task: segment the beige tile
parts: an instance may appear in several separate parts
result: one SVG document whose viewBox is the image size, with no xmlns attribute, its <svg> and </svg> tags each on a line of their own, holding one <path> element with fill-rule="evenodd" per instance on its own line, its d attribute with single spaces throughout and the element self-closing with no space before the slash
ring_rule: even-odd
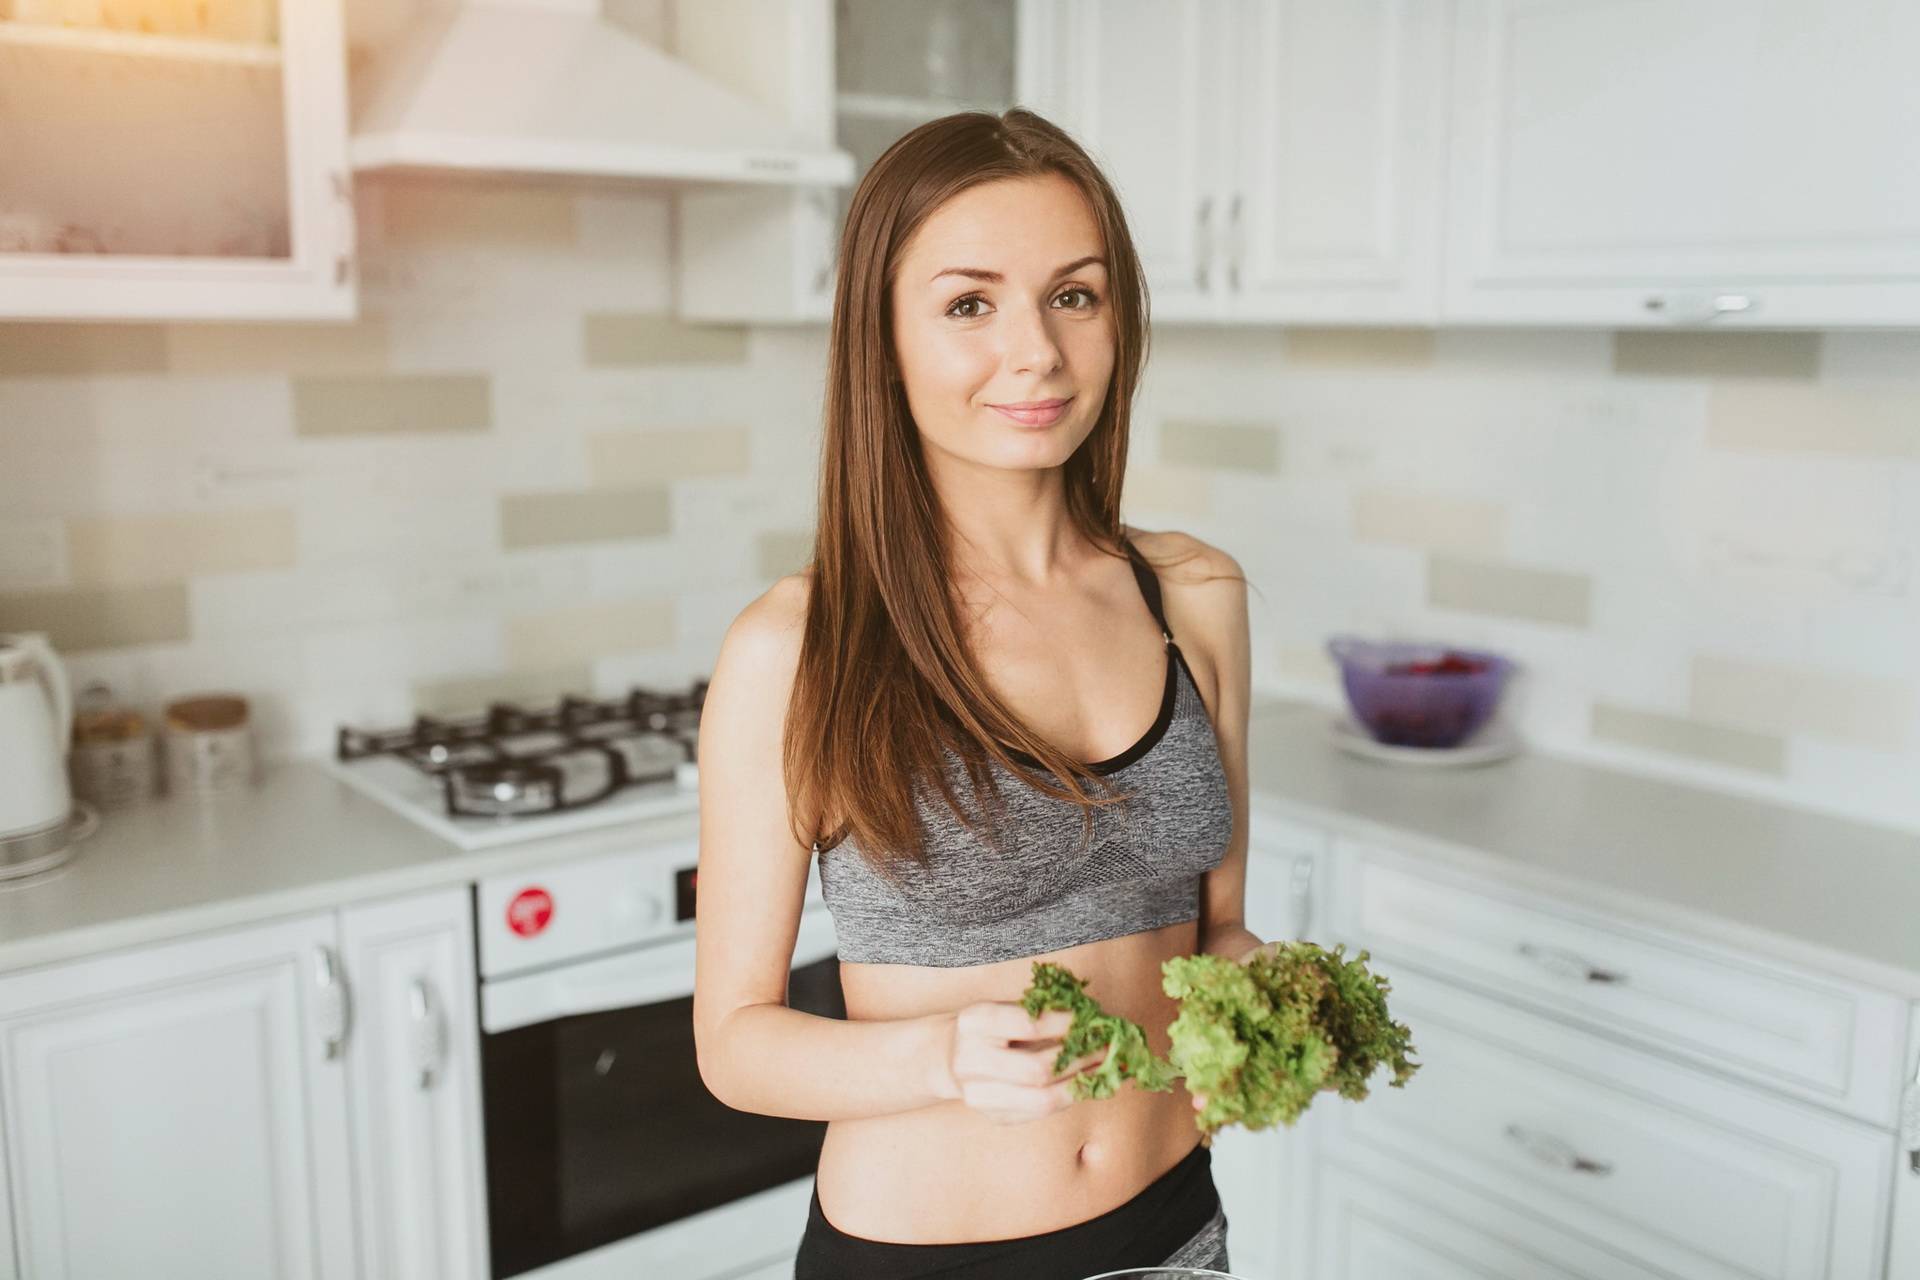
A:
<svg viewBox="0 0 1920 1280">
<path fill-rule="evenodd" d="M 1692 661 L 1690 711 L 1698 717 L 1763 732 L 1785 735 L 1806 734 L 1879 750 L 1902 751 L 1911 747 L 1915 690 L 1911 683 L 1698 653 Z"/>
<path fill-rule="evenodd" d="M 299 377 L 292 384 L 296 433 L 304 436 L 325 437 L 348 435 L 483 430 L 492 427 L 491 381 L 483 375 L 407 375 Z"/>
<path fill-rule="evenodd" d="M 1598 701 L 1592 705 L 1590 731 L 1594 738 L 1626 746 L 1691 758 L 1708 763 L 1778 776 L 1787 775 L 1786 741 L 1780 736 L 1669 714 Z"/>
<path fill-rule="evenodd" d="M 589 366 L 625 366 L 667 363 L 743 363 L 748 359 L 747 328 L 738 325 L 692 324 L 663 313 L 589 313 L 584 316 L 584 362 Z"/>
<path fill-rule="evenodd" d="M 539 613 L 507 618 L 507 654 L 510 667 L 537 667 L 582 663 L 604 654 L 669 647 L 674 641 L 673 601 L 668 597 L 590 603 Z"/>
<path fill-rule="evenodd" d="M 295 563 L 297 539 L 295 513 L 286 507 L 245 510 L 70 519 L 67 528 L 69 576 L 76 585 L 120 585 L 177 580 L 205 574 L 290 567 Z"/>
<path fill-rule="evenodd" d="M 620 540 L 660 536 L 671 532 L 670 493 L 664 485 L 585 491 L 505 494 L 500 497 L 500 521 L 502 545 L 509 549 L 586 542 Z"/>
<path fill-rule="evenodd" d="M 1211 472 L 1204 469 L 1136 463 L 1127 469 L 1122 494 L 1122 505 L 1127 513 L 1143 512 L 1164 513 L 1171 515 L 1204 517 L 1212 514 Z"/>
<path fill-rule="evenodd" d="M 1280 441 L 1277 430 L 1272 425 L 1195 420 L 1170 419 L 1162 423 L 1160 461 L 1172 464 L 1273 474 L 1279 470 Z"/>
<path fill-rule="evenodd" d="M 0 631 L 45 631 L 56 649 L 70 652 L 148 644 L 185 642 L 190 638 L 188 589 L 184 583 L 174 582 L 134 587 L 0 593 Z"/>
<path fill-rule="evenodd" d="M 589 475 L 596 486 L 627 487 L 660 482 L 679 477 L 746 473 L 750 464 L 750 439 L 747 427 L 715 425 L 689 428 L 658 428 L 589 434 L 588 441 Z"/>
<path fill-rule="evenodd" d="M 1333 689 L 1340 689 L 1340 675 L 1338 665 L 1322 645 L 1279 644 L 1276 648 L 1276 663 L 1278 672 L 1283 678 L 1303 684 Z"/>
<path fill-rule="evenodd" d="M 1725 380 L 1710 387 L 1707 444 L 1724 449 L 1805 451 L 1811 453 L 1920 458 L 1920 385 L 1871 388 L 1789 384 L 1772 381 Z"/>
<path fill-rule="evenodd" d="M 369 316 L 352 323 L 265 323 L 259 324 L 183 323 L 166 326 L 167 367 L 173 372 L 186 374 L 267 373 L 307 374 L 352 374 L 384 372 L 388 367 L 388 327 L 385 317 Z"/>
<path fill-rule="evenodd" d="M 1495 556 L 1505 549 L 1508 510 L 1505 504 L 1417 491 L 1361 487 L 1352 494 L 1353 533 L 1357 541 L 1400 545 L 1473 556 Z"/>
<path fill-rule="evenodd" d="M 1817 332 L 1783 331 L 1701 332 L 1654 330 L 1626 330 L 1613 333 L 1613 371 L 1618 374 L 1699 377 L 1754 377 L 1811 379 L 1819 375 L 1821 335 Z"/>
<path fill-rule="evenodd" d="M 412 241 L 436 245 L 460 242 L 529 247 L 563 247 L 571 245 L 576 231 L 573 196 L 563 188 L 520 183 L 434 178 L 382 180 L 382 233 L 388 241 L 396 243 Z"/>
<path fill-rule="evenodd" d="M 412 690 L 415 711 L 429 715 L 452 715 L 483 710 L 493 701 L 522 702 L 532 705 L 550 702 L 562 694 L 589 696 L 594 691 L 591 667 L 581 664 L 518 670 L 495 674 L 449 678 L 415 683 Z"/>
<path fill-rule="evenodd" d="M 156 324 L 0 322 L 0 376 L 70 375 L 163 372 L 166 368 L 165 327 Z"/>
<path fill-rule="evenodd" d="M 1285 329 L 1284 334 L 1287 363 L 1292 365 L 1344 368 L 1419 368 L 1431 366 L 1434 362 L 1435 330 L 1423 328 L 1319 328 L 1301 327 Z"/>
<path fill-rule="evenodd" d="M 1507 562 L 1438 554 L 1428 557 L 1428 604 L 1434 607 L 1561 625 L 1584 627 L 1590 625 L 1591 578 L 1585 574 L 1535 568 Z"/>
<path fill-rule="evenodd" d="M 815 532 L 811 529 L 798 530 L 770 530 L 759 533 L 756 544 L 756 564 L 758 576 L 765 579 L 776 579 L 798 572 L 808 564 L 812 557 Z"/>
</svg>

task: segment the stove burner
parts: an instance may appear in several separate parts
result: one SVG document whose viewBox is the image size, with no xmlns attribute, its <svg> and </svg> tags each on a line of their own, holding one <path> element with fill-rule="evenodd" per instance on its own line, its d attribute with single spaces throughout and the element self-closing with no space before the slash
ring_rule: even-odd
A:
<svg viewBox="0 0 1920 1280">
<path fill-rule="evenodd" d="M 552 705 L 530 707 L 498 701 L 476 715 L 448 718 L 417 716 L 411 727 L 370 731 L 341 726 L 337 731 L 336 756 L 341 762 L 388 754 L 442 780 L 449 815 L 506 818 L 574 809 L 602 801 L 627 785 L 674 779 L 679 764 L 697 759 L 698 724 L 708 682 L 698 678 L 685 693 L 666 693 L 638 686 L 622 698 L 598 700 L 565 695 Z"/>
</svg>

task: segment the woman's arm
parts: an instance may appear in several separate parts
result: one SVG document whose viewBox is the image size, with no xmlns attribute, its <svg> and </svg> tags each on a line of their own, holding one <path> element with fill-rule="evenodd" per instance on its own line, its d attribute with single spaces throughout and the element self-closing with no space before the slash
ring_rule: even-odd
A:
<svg viewBox="0 0 1920 1280">
<path fill-rule="evenodd" d="M 703 705 L 699 741 L 699 887 L 696 899 L 696 966 L 693 1019 L 700 1074 L 709 1091 L 730 1107 L 763 1114 L 820 1120 L 876 1116 L 916 1109 L 959 1095 L 948 1068 L 954 1021 L 952 1012 L 900 1020 L 844 1021 L 788 1008 L 785 999 L 812 851 L 790 832 L 780 741 L 806 609 L 807 579 L 797 575 L 782 580 L 742 611 L 726 633 Z"/>
<path fill-rule="evenodd" d="M 1179 633 L 1199 640 L 1214 676 L 1209 705 L 1231 801 L 1233 832 L 1224 858 L 1202 880 L 1199 952 L 1243 960 L 1265 944 L 1244 925 L 1249 819 L 1247 744 L 1249 732 L 1251 683 L 1250 628 L 1244 572 L 1233 556 L 1186 534 L 1162 534 L 1184 539 L 1183 551 L 1198 551 L 1194 560 L 1174 571 L 1176 589 L 1167 607 L 1179 610 Z"/>
</svg>

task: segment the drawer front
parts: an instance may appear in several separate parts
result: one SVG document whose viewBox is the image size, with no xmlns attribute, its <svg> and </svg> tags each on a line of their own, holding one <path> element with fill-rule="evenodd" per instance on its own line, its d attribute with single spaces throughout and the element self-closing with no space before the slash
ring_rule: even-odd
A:
<svg viewBox="0 0 1920 1280">
<path fill-rule="evenodd" d="M 1409 969 L 1383 965 L 1395 1019 L 1409 1024 L 1421 1069 L 1403 1088 L 1378 1088 L 1363 1102 L 1339 1101 L 1328 1157 L 1360 1168 L 1411 1166 L 1515 1206 L 1653 1269 L 1698 1280 L 1878 1280 L 1883 1262 L 1888 1175 L 1896 1155 L 1893 1134 L 1684 1065 L 1667 1062 L 1621 1042 L 1535 1015 Z"/>
<path fill-rule="evenodd" d="M 1699 1062 L 1885 1126 L 1894 1123 L 1905 1018 L 1905 1003 L 1892 995 L 1809 974 L 1766 959 L 1679 938 L 1523 890 L 1491 885 L 1486 879 L 1371 844 L 1339 840 L 1334 929 L 1357 946 L 1633 1040 L 1650 1049 Z"/>
<path fill-rule="evenodd" d="M 1313 1280 L 1671 1280 L 1671 1276 L 1644 1267 L 1502 1203 L 1477 1197 L 1439 1179 L 1402 1169 L 1391 1184 L 1328 1161 L 1316 1181 L 1325 1206 L 1318 1233 Z M 1230 1229 L 1229 1257 L 1236 1270 L 1244 1269 Z"/>
</svg>

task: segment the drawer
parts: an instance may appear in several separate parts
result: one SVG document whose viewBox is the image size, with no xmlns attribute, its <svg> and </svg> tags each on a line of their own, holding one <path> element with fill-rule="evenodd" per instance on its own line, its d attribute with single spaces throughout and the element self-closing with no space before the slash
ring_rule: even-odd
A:
<svg viewBox="0 0 1920 1280">
<path fill-rule="evenodd" d="M 1616 1040 L 1537 1015 L 1413 970 L 1383 965 L 1395 1019 L 1409 1024 L 1421 1069 L 1403 1088 L 1377 1087 L 1364 1102 L 1337 1100 L 1326 1148 L 1328 1159 L 1387 1178 L 1412 1169 L 1501 1203 L 1654 1271 L 1695 1280 L 1879 1280 L 1884 1263 L 1888 1189 L 1896 1155 L 1893 1133 L 1682 1064 L 1667 1061 Z"/>
<path fill-rule="evenodd" d="M 1392 1183 L 1375 1180 L 1334 1162 L 1325 1163 L 1316 1182 L 1324 1207 L 1318 1226 L 1314 1266 L 1304 1274 L 1316 1280 L 1552 1280 L 1671 1280 L 1671 1276 L 1633 1263 L 1614 1252 L 1561 1231 L 1513 1207 L 1478 1197 L 1441 1180 L 1403 1169 Z M 1232 1235 L 1237 1221 L 1229 1229 L 1229 1259 L 1237 1272 L 1243 1267 Z"/>
<path fill-rule="evenodd" d="M 1578 907 L 1549 896 L 1490 883 L 1486 878 L 1380 846 L 1342 838 L 1337 841 L 1333 919 L 1334 933 L 1357 947 L 1636 1042 L 1652 1051 L 1691 1060 L 1890 1128 L 1896 1120 L 1907 1003 L 1892 995 Z"/>
</svg>

